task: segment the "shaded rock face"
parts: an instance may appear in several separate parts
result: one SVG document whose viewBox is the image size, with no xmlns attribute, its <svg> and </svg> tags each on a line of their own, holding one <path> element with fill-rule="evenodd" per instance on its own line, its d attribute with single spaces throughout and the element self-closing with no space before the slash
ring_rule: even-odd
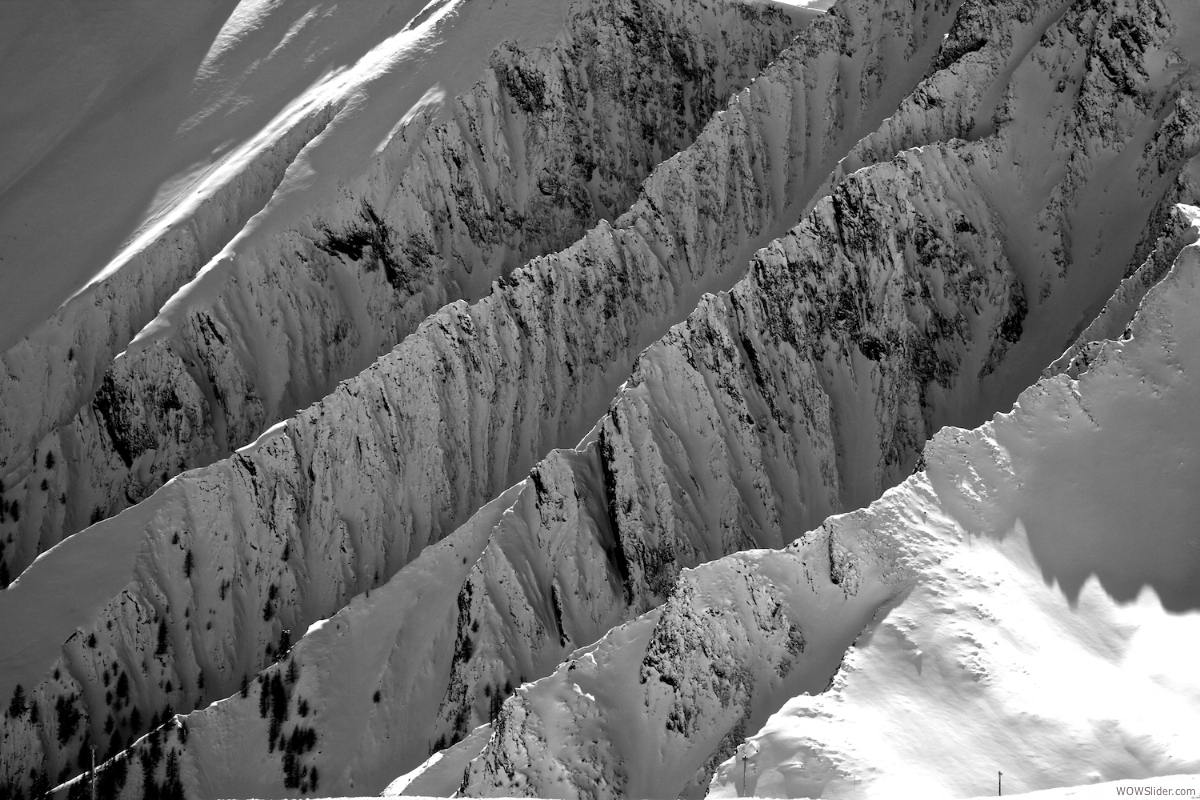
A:
<svg viewBox="0 0 1200 800">
<path fill-rule="evenodd" d="M 385 148 L 333 206 L 313 210 L 286 229 L 240 251 L 221 255 L 197 285 L 183 289 L 165 335 L 145 333 L 108 366 L 85 376 L 75 365 L 96 362 L 95 348 L 111 353 L 133 335 L 114 332 L 109 346 L 77 332 L 65 360 L 76 405 L 47 413 L 39 402 L 20 402 L 42 357 L 31 339 L 12 354 L 0 428 L 0 468 L 6 481 L 6 501 L 19 509 L 0 524 L 10 579 L 58 540 L 145 498 L 177 473 L 227 455 L 296 409 L 319 399 L 415 329 L 420 320 L 447 301 L 484 295 L 491 283 L 531 257 L 565 248 L 599 220 L 629 206 L 653 166 L 693 141 L 708 118 L 786 46 L 807 16 L 790 16 L 775 8 L 721 3 L 707 8 L 666 2 L 577 8 L 556 43 L 527 52 L 507 43 L 492 54 L 490 68 L 471 93 L 424 109 L 398 128 Z M 175 281 L 153 289 L 158 308 L 197 271 L 155 263 L 146 268 L 179 273 Z M 206 283 L 220 282 L 206 299 L 187 299 Z M 316 121 L 291 156 L 321 130 Z M 41 469 L 46 453 L 55 454 L 57 469 Z"/>
</svg>

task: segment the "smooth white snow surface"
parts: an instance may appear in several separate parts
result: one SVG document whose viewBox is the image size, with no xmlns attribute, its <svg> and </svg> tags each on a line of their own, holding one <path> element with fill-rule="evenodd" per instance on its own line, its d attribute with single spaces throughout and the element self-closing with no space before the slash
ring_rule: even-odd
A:
<svg viewBox="0 0 1200 800">
<path fill-rule="evenodd" d="M 926 448 L 927 469 L 838 524 L 885 531 L 922 552 L 918 581 L 900 604 L 876 619 L 849 651 L 830 691 L 792 698 L 752 739 L 759 752 L 744 764 L 730 758 L 715 774 L 710 795 L 849 798 L 899 796 L 959 798 L 987 794 L 1000 770 L 1012 792 L 1200 771 L 1200 554 L 1200 351 L 1193 345 L 1200 337 L 1200 248 L 1186 247 L 1168 276 L 1148 294 L 1126 340 L 1108 343 L 1092 369 L 1075 380 L 1060 374 L 1025 391 L 1014 410 L 973 431 L 946 428 Z"/>
<path fill-rule="evenodd" d="M 476 728 L 465 738 L 452 746 L 434 754 L 419 766 L 392 781 L 383 792 L 383 796 L 397 796 L 420 797 L 419 791 L 438 797 L 447 797 L 453 795 L 461 782 L 463 772 L 471 761 L 479 755 L 491 736 L 493 725 L 489 723 Z"/>
<path fill-rule="evenodd" d="M 118 0 L 104 3 L 14 2 L 0 4 L 0 195 L 0 281 L 6 289 L 0 299 L 0 350 L 5 350 L 95 274 L 139 223 L 163 184 L 215 163 L 274 115 L 282 103 L 277 99 L 243 111 L 221 129 L 180 140 L 175 130 L 202 99 L 192 95 L 195 67 L 236 2 L 230 0 L 164 4 L 147 0 Z"/>
<path fill-rule="evenodd" d="M 1126 780 L 1106 782 L 1023 793 L 1010 793 L 1006 788 L 1003 796 L 1019 797 L 1028 800 L 1059 800 L 1059 798 L 1077 798 L 1081 800 L 1100 800 L 1126 796 L 1130 797 L 1149 796 L 1153 797 L 1172 796 L 1187 796 L 1200 797 L 1200 775 L 1165 776 L 1142 780 Z M 995 796 L 994 794 L 982 794 L 977 800 Z"/>
<path fill-rule="evenodd" d="M 1108 800 L 1112 798 L 1147 796 L 1200 796 L 1200 775 L 1170 775 L 1161 777 L 1148 778 L 1144 781 L 1106 781 L 1102 783 L 1092 783 L 1085 786 L 1071 786 L 1058 789 L 1046 789 L 1036 792 L 1004 793 L 1005 798 L 1021 798 L 1025 800 L 1057 800 L 1069 798 L 1081 800 Z M 898 798 L 923 796 L 919 787 L 913 787 L 910 793 L 892 795 Z M 434 795 L 408 795 L 414 800 L 432 800 Z M 970 800 L 982 800 L 996 796 L 995 791 L 990 794 L 981 794 Z M 339 798 L 336 800 L 367 800 L 367 798 Z M 495 800 L 509 800 L 504 797 Z"/>
<path fill-rule="evenodd" d="M 72 548 L 54 548 L 42 554 L 0 597 L 0 695 L 10 696 L 15 685 L 34 687 L 49 665 L 62 655 L 63 643 L 78 629 L 88 628 L 102 608 L 121 592 L 132 578 L 145 544 L 144 530 L 158 510 L 136 505 L 115 518 L 113 525 L 92 527 L 72 538 Z"/>
<path fill-rule="evenodd" d="M 568 3 L 539 0 L 358 0 L 352 3 L 308 0 L 221 2 L 210 0 L 166 6 L 141 0 L 102 4 L 4 3 L 0 7 L 0 104 L 10 110 L 0 122 L 0 279 L 6 290 L 0 300 L 0 350 L 6 350 L 78 290 L 114 271 L 172 226 L 184 224 L 200 202 L 243 171 L 255 155 L 304 119 L 332 105 L 339 113 L 332 124 L 291 167 L 272 204 L 274 219 L 314 200 L 311 191 L 336 191 L 339 182 L 353 176 L 407 113 L 430 98 L 453 97 L 479 78 L 494 47 L 505 39 L 536 46 L 557 34 Z M 41 115 L 30 104 L 46 107 Z"/>
</svg>

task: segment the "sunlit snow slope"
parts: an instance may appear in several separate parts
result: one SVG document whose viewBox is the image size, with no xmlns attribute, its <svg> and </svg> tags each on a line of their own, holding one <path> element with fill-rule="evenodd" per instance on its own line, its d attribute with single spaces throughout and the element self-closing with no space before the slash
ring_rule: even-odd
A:
<svg viewBox="0 0 1200 800">
<path fill-rule="evenodd" d="M 793 698 L 755 736 L 743 787 L 741 761 L 730 760 L 717 772 L 713 795 L 860 797 L 922 787 L 923 797 L 960 797 L 983 792 L 998 769 L 1013 792 L 1120 778 L 1200 771 L 1196 734 L 1200 719 L 1200 589 L 1195 579 L 1200 567 L 1196 520 L 1200 511 L 1199 360 L 1191 343 L 1200 335 L 1200 249 L 1186 248 L 1169 276 L 1149 294 L 1126 340 L 1106 343 L 1087 373 L 1044 380 L 1024 393 L 1014 411 L 975 431 L 946 430 L 926 450 L 927 469 L 863 513 L 832 520 L 820 535 L 876 537 L 914 553 L 913 576 L 851 648 L 827 693 Z"/>
</svg>

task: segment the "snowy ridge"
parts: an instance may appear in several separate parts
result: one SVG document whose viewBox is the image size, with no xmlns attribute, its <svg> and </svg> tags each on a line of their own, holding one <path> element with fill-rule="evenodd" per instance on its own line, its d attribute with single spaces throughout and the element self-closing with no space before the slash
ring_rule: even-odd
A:
<svg viewBox="0 0 1200 800">
<path fill-rule="evenodd" d="M 3 372 L 0 381 L 0 465 L 9 488 L 27 464 L 48 430 L 73 413 L 96 388 L 110 361 L 155 314 L 164 303 L 199 270 L 207 254 L 220 249 L 268 199 L 301 149 L 325 128 L 333 114 L 333 108 L 320 108 L 301 120 L 297 126 L 273 137 L 263 151 L 235 179 L 198 205 L 185 224 L 174 227 L 131 257 L 121 269 L 83 289 L 47 321 L 0 356 Z M 15 499 L 29 507 L 28 496 L 9 497 L 9 502 Z"/>
<path fill-rule="evenodd" d="M 336 139 L 329 118 L 345 109 L 347 97 L 369 95 L 381 69 L 413 49 L 412 38 L 393 35 L 431 20 L 422 0 L 380 0 L 289 20 L 291 9 L 271 9 L 250 2 L 208 32 L 213 35 L 203 62 L 188 82 L 165 91 L 173 99 L 153 114 L 178 121 L 180 127 L 158 142 L 169 155 L 164 164 L 155 152 L 134 153 L 136 165 L 147 169 L 149 180 L 169 177 L 154 170 L 171 167 L 180 150 L 218 146 L 199 161 L 179 175 L 170 176 L 137 229 L 129 232 L 115 258 L 96 275 L 98 264 L 88 264 L 87 288 L 40 329 L 15 346 L 6 361 L 2 464 L 6 468 L 27 455 L 50 426 L 69 418 L 95 389 L 114 352 L 121 350 L 170 295 L 238 232 L 275 192 L 287 168 L 303 149 L 299 172 L 312 171 L 308 144 L 319 132 Z M 561 29 L 555 4 L 540 4 L 536 12 L 519 14 L 525 38 L 546 41 Z M 180 275 L 172 249 L 191 238 L 199 238 L 198 251 Z M 100 197 L 110 204 L 91 210 L 104 220 L 111 207 L 130 200 L 106 185 Z M 72 361 L 70 347 L 87 368 L 64 382 L 58 366 Z M 318 52 L 354 66 L 330 76 L 328 64 L 311 56 Z M 117 280 L 115 286 L 135 291 L 103 291 L 105 279 L 129 269 L 136 280 Z M 156 300 L 127 319 L 129 307 L 147 293 L 147 281 Z M 83 227 L 65 240 L 89 243 L 95 232 Z M 478 79 L 490 48 L 485 49 L 466 87 Z M 139 168 L 121 177 L 133 185 L 145 178 Z M 304 179 L 292 169 L 287 188 L 293 192 Z M 161 85 L 148 103 L 164 105 Z M 417 51 L 431 43 L 428 35 L 416 37 Z M 42 403 L 17 401 L 44 400 L 52 412 L 40 419 Z M 275 45 L 268 55 L 255 51 L 268 40 Z M 282 146 L 284 158 L 259 158 Z M 146 29 L 140 18 L 120 31 Z M 94 189 L 94 176 L 83 174 L 84 189 Z M 96 345 L 105 345 L 92 356 L 83 351 Z M 112 10 L 116 22 L 129 8 Z M 132 111 L 146 104 L 131 98 Z M 249 189 L 252 202 L 238 201 Z M 89 53 L 79 53 L 81 64 L 86 64 Z M 102 128 L 99 139 L 113 132 Z M 138 140 L 127 131 L 122 138 Z"/>
<path fill-rule="evenodd" d="M 1118 1 L 1098 7 L 1074 3 L 1047 30 L 1012 73 L 994 117 L 995 133 L 979 142 L 994 177 L 986 183 L 992 204 L 1005 210 L 1000 224 L 1009 234 L 1009 257 L 1025 288 L 1029 309 L 1026 328 L 1037 333 L 1015 343 L 1006 366 L 983 381 L 980 394 L 1005 404 L 1014 400 L 1099 312 L 1121 278 L 1145 259 L 1144 241 L 1158 234 L 1154 213 L 1159 200 L 1171 192 L 1175 177 L 1200 147 L 1200 120 L 1194 88 L 1198 52 L 1179 23 L 1190 21 L 1189 5 Z M 976 410 L 979 420 L 996 410 L 995 406 Z"/>
<path fill-rule="evenodd" d="M 782 141 L 759 133 L 809 106 L 823 108 L 856 72 L 837 68 L 838 52 L 856 53 L 855 36 L 874 42 L 895 31 L 898 17 L 870 3 L 853 31 L 843 17 L 822 17 L 802 33 L 791 57 L 764 75 L 704 132 L 695 146 L 666 163 L 646 185 L 645 197 L 613 227 L 603 223 L 569 252 L 532 262 L 474 307 L 456 303 L 426 322 L 396 350 L 325 400 L 233 458 L 175 480 L 151 500 L 89 531 L 89 541 L 112 541 L 92 586 L 112 599 L 82 604 L 37 630 L 11 635 L 27 643 L 3 671 L 3 692 L 22 682 L 39 703 L 74 709 L 87 724 L 64 727 L 61 739 L 46 729 L 6 726 L 1 747 L 14 776 L 72 773 L 86 737 L 107 742 L 101 753 L 115 752 L 165 708 L 190 709 L 204 696 L 227 696 L 276 653 L 280 630 L 295 630 L 340 608 L 352 595 L 389 577 L 429 542 L 444 536 L 550 449 L 576 441 L 601 411 L 634 355 L 689 309 L 702 289 L 737 277 L 770 208 L 788 207 L 780 185 L 762 183 L 754 155 L 768 140 L 802 186 L 818 186 L 821 178 L 805 175 L 808 159 L 829 169 L 878 114 L 912 88 L 920 69 L 896 70 L 884 83 L 846 87 L 851 100 L 830 117 L 803 112 L 803 125 Z M 76 557 L 94 561 L 93 545 L 66 542 L 0 597 L 0 605 L 38 604 Z M 908 40 L 926 45 L 913 59 L 933 53 L 951 9 L 901 8 Z M 106 731 L 111 690 L 101 680 L 118 672 L 142 675 L 129 683 L 135 699 L 116 713 L 111 733 Z M 77 628 L 96 632 L 97 648 L 79 646 L 72 659 L 60 660 L 57 649 Z M 345 464 L 363 464 L 363 473 L 348 479 Z M 789 99 L 786 106 L 754 99 L 763 96 Z"/>
<path fill-rule="evenodd" d="M 983 0 L 963 2 L 932 66 L 929 74 L 884 122 L 862 140 L 841 160 L 828 179 L 831 185 L 865 166 L 886 161 L 905 149 L 954 138 L 978 139 L 994 131 L 994 113 L 1015 68 L 1024 60 L 1043 34 L 1066 10 L 1070 2 L 1008 2 L 1002 15 Z"/>
<path fill-rule="evenodd" d="M 635 747 L 628 752 L 622 751 L 621 756 L 615 756 L 610 759 L 596 759 L 595 754 L 612 743 L 601 739 L 600 745 L 587 744 L 596 738 L 596 728 L 589 726 L 584 733 L 579 734 L 578 745 L 580 749 L 577 753 L 569 746 L 565 747 L 566 754 L 563 759 L 560 772 L 556 778 L 554 772 L 558 768 L 551 763 L 549 769 L 551 774 L 540 774 L 538 782 L 527 785 L 522 782 L 522 776 L 504 754 L 491 754 L 499 761 L 489 761 L 485 750 L 485 756 L 481 759 L 479 769 L 488 775 L 488 770 L 499 771 L 508 778 L 508 783 L 502 778 L 497 778 L 495 787 L 480 791 L 502 795 L 514 792 L 533 794 L 559 794 L 572 791 L 569 784 L 574 781 L 579 792 L 584 795 L 598 791 L 602 793 L 610 791 L 616 795 L 629 790 L 628 776 L 606 774 L 596 777 L 595 770 L 581 766 L 577 759 L 589 765 L 598 762 L 613 765 L 627 764 L 630 759 L 637 760 L 636 753 L 641 752 Z M 658 477 L 648 477 L 640 482 L 640 486 L 670 486 L 687 485 L 688 479 L 684 476 L 698 474 L 694 464 L 688 468 L 672 473 L 657 472 Z M 538 729 L 538 735 L 534 735 L 529 728 L 521 728 L 511 735 L 518 740 L 527 744 L 550 741 L 558 743 L 562 739 L 549 735 L 546 731 L 539 728 L 535 721 L 532 726 Z M 442 790 L 446 788 L 446 780 L 450 775 L 439 778 L 428 774 L 438 772 L 438 767 L 435 763 L 423 776 L 416 772 L 424 782 L 414 783 L 413 794 L 428 790 L 438 785 L 440 779 Z M 523 765 L 548 763 L 548 754 L 539 750 L 538 754 L 521 752 L 521 759 L 528 757 L 528 761 L 520 761 Z M 661 406 L 646 414 L 646 418 L 654 418 L 661 414 L 668 420 L 664 426 L 675 432 L 681 427 L 670 421 L 670 412 L 664 413 Z M 988 142 L 975 147 L 967 147 L 961 148 L 966 152 L 991 156 L 992 143 Z M 1162 254 L 1168 253 L 1173 243 L 1176 247 L 1175 251 L 1186 240 L 1175 238 L 1162 241 Z M 675 784 L 668 788 L 660 787 L 657 791 L 661 794 L 670 794 L 679 790 L 681 785 Z M 620 712 L 610 707 L 606 707 L 601 715 L 606 718 L 614 714 L 620 717 Z M 731 729 L 726 730 L 731 742 L 735 743 L 742 734 Z M 480 740 L 478 735 L 472 735 L 469 748 L 478 749 Z M 735 506 L 736 502 L 725 502 L 714 505 L 714 508 L 728 509 Z M 675 399 L 677 405 L 683 405 L 687 402 L 678 399 L 685 396 L 692 396 L 692 392 L 681 392 Z M 1043 241 L 1047 250 L 1053 250 L 1055 238 L 1048 237 Z M 800 493 L 793 491 L 776 493 L 775 497 L 784 497 L 795 496 Z M 622 725 L 614 726 L 622 737 L 626 736 L 627 728 Z M 661 557 L 656 559 L 658 564 L 670 563 L 670 557 Z M 657 764 L 650 770 L 656 775 L 660 774 L 662 764 Z M 696 675 L 706 675 L 707 666 L 700 666 L 697 671 Z M 1002 192 L 995 192 L 993 183 L 992 192 L 984 192 L 994 197 L 1004 196 Z M 997 208 L 998 216 L 1003 218 L 1005 210 L 1012 211 L 1012 209 Z M 456 756 L 450 759 L 454 764 L 460 763 L 463 756 Z M 695 767 L 696 761 L 686 761 L 687 770 Z M 610 697 L 622 697 L 620 690 L 614 690 Z M 1103 287 L 1098 281 L 1091 291 L 1098 291 Z M 688 685 L 688 681 L 682 680 L 674 683 L 678 686 Z M 490 747 L 503 747 L 507 744 L 496 745 L 494 737 Z M 1061 237 L 1064 233 L 1060 230 L 1051 237 Z M 731 415 L 720 415 L 723 421 L 729 419 Z M 567 778 L 567 784 L 560 783 L 559 778 Z M 649 469 L 645 471 L 653 476 L 655 470 Z M 572 724 L 569 714 L 565 724 Z M 482 785 L 487 786 L 487 778 L 483 778 Z M 687 436 L 678 434 L 685 441 L 689 440 Z M 681 525 L 681 529 L 690 530 L 687 525 Z M 555 728 L 557 734 L 562 734 L 562 729 Z M 681 775 L 688 771 L 681 766 Z M 658 737 L 651 737 L 650 741 L 658 741 Z M 703 774 L 705 765 L 701 763 L 700 767 Z M 619 706 L 620 701 L 614 699 L 614 704 Z M 847 473 L 853 474 L 855 470 L 846 470 Z M 778 442 L 781 437 L 777 436 L 773 441 Z M 993 170 L 989 173 L 994 175 L 997 170 Z M 588 690 L 583 690 L 585 697 Z M 1126 246 L 1133 243 L 1129 240 Z M 1091 148 L 1093 152 L 1099 148 Z M 660 502 L 656 507 L 662 507 Z M 1061 326 L 1057 330 L 1064 330 Z M 705 494 L 712 494 L 711 490 Z"/>
<path fill-rule="evenodd" d="M 1075 377 L 1087 369 L 1091 357 L 1102 347 L 1105 341 L 1121 338 L 1135 315 L 1140 303 L 1152 286 L 1165 276 L 1178 253 L 1184 246 L 1194 243 L 1200 235 L 1200 209 L 1191 205 L 1178 204 L 1174 206 L 1151 253 L 1138 269 L 1123 280 L 1099 314 L 1079 336 L 1075 343 L 1044 371 L 1043 376 L 1047 377 L 1063 372 Z"/>
<path fill-rule="evenodd" d="M 830 564 L 822 565 L 818 556 L 830 553 L 829 542 L 820 542 L 809 552 L 780 554 L 771 550 L 737 554 L 682 574 L 667 604 L 607 634 L 597 645 L 578 651 L 550 677 L 522 688 L 502 709 L 483 753 L 471 762 L 461 788 L 468 795 L 647 797 L 701 793 L 714 765 L 762 722 L 773 695 L 779 700 L 801 691 L 821 691 L 837 666 L 841 654 L 878 606 L 892 595 L 905 573 L 892 570 L 880 576 L 873 567 L 889 570 L 889 564 L 863 566 L 861 576 L 873 584 L 870 591 L 846 590 L 830 579 Z M 859 542 L 840 542 L 839 559 L 850 559 Z M 818 623 L 832 609 L 839 611 L 837 626 Z"/>
<path fill-rule="evenodd" d="M 653 165 L 692 142 L 705 120 L 785 46 L 808 15 L 730 2 L 699 8 L 690 3 L 665 2 L 626 8 L 579 5 L 554 43 L 526 52 L 509 42 L 497 50 L 475 88 L 450 102 L 436 91 L 409 110 L 376 153 L 364 154 L 365 171 L 337 187 L 336 196 L 296 209 L 295 190 L 286 191 L 164 309 L 105 372 L 103 363 L 130 338 L 126 332 L 97 355 L 82 327 L 68 352 L 65 405 L 42 411 L 42 418 L 0 422 L 21 437 L 4 457 L 6 500 L 22 517 L 0 527 L 16 534 L 6 560 L 11 578 L 61 538 L 145 498 L 172 475 L 227 455 L 294 410 L 315 401 L 415 329 L 420 320 L 450 299 L 483 295 L 492 280 L 532 256 L 565 248 L 610 209 L 625 209 Z M 14 377 L 10 414 L 42 410 L 30 395 L 60 387 Z M 148 250 L 140 263 L 187 280 L 199 267 L 170 271 Z M 319 140 L 308 147 L 307 160 L 319 164 L 332 143 Z M 334 128 L 355 118 L 346 106 Z M 168 298 L 158 289 L 155 309 Z M 47 452 L 59 467 L 44 467 Z"/>
</svg>

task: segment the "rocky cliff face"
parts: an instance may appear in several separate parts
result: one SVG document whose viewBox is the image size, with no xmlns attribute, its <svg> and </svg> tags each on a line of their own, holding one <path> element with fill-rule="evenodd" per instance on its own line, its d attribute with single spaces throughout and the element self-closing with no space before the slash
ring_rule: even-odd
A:
<svg viewBox="0 0 1200 800">
<path fill-rule="evenodd" d="M 92 342 L 93 332 L 75 331 L 64 375 L 47 384 L 11 373 L 4 402 L 8 449 L 0 457 L 11 514 L 0 524 L 11 578 L 57 540 L 147 497 L 174 474 L 227 455 L 294 410 L 315 401 L 391 347 L 446 301 L 483 295 L 491 283 L 531 257 L 565 248 L 598 220 L 628 207 L 651 167 L 694 141 L 705 121 L 789 43 L 808 15 L 737 3 L 709 6 L 667 2 L 603 7 L 583 4 L 569 15 L 559 39 L 527 53 L 509 42 L 497 49 L 479 83 L 465 96 L 430 102 L 401 121 L 363 172 L 330 203 L 239 238 L 236 248 L 220 253 L 109 366 L 101 363 L 130 338 L 116 329 L 107 344 Z M 145 300 L 159 307 L 196 272 L 199 253 L 213 248 L 179 242 L 178 264 L 164 265 L 157 249 L 144 253 L 145 270 L 164 273 Z M 77 405 L 45 408 L 26 393 L 63 390 Z M 270 195 L 297 147 L 292 145 L 276 177 L 255 188 Z M 239 208 L 224 195 L 210 202 L 228 215 Z M 146 320 L 123 301 L 113 306 L 134 315 L 117 326 Z M 35 370 L 37 340 L 20 346 Z M 132 295 L 125 270 L 112 291 Z M 331 110 L 313 124 L 328 124 Z M 224 220 L 227 228 L 247 215 Z"/>
</svg>

